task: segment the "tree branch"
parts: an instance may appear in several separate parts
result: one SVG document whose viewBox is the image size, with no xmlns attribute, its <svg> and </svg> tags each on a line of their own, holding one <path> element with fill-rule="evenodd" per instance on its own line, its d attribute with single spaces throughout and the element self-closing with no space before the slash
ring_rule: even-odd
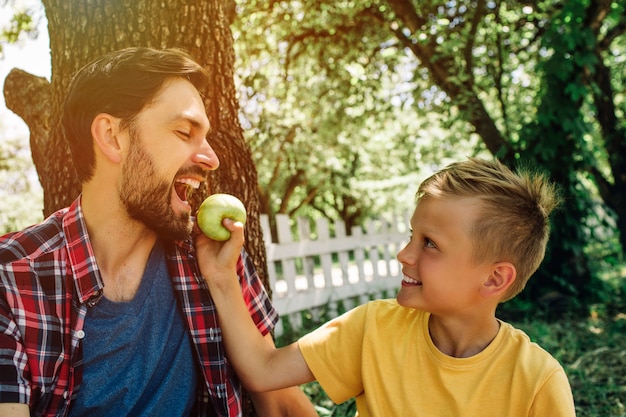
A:
<svg viewBox="0 0 626 417">
<path fill-rule="evenodd" d="M 603 21 L 610 11 L 612 0 L 596 0 L 591 3 L 587 10 L 586 16 L 587 16 L 584 26 L 588 27 L 597 35 L 599 32 Z"/>
<path fill-rule="evenodd" d="M 486 8 L 486 4 L 485 0 L 478 0 L 475 11 L 470 23 L 470 30 L 468 36 L 466 37 L 467 41 L 463 53 L 466 65 L 465 73 L 470 81 L 471 85 L 473 85 L 473 69 L 474 65 L 473 54 L 475 44 L 474 41 L 480 22 L 483 20 Z"/>
<path fill-rule="evenodd" d="M 40 179 L 46 175 L 46 152 L 50 129 L 51 87 L 47 79 L 43 77 L 38 77 L 19 69 L 13 68 L 5 79 L 4 94 L 6 106 L 25 121 L 30 131 L 30 142 L 31 154 Z"/>
<path fill-rule="evenodd" d="M 626 32 L 626 16 L 622 15 L 619 23 L 608 31 L 605 37 L 600 40 L 598 44 L 601 50 L 604 51 L 608 49 L 613 41 L 617 38 L 622 35 Z"/>
<path fill-rule="evenodd" d="M 428 23 L 428 20 L 421 15 L 417 13 L 416 9 L 413 2 L 405 0 L 389 0 L 388 2 L 397 17 L 404 23 L 411 33 L 415 33 Z"/>
<path fill-rule="evenodd" d="M 463 118 L 472 125 L 492 154 L 510 153 L 512 149 L 511 144 L 507 142 L 500 132 L 480 99 L 474 91 L 469 80 L 459 80 L 458 74 L 462 71 L 455 62 L 455 57 L 450 54 L 446 54 L 438 50 L 434 39 L 427 43 L 415 42 L 412 37 L 407 36 L 401 28 L 389 28 L 406 48 L 412 51 L 423 67 L 427 68 L 431 78 L 438 87 L 447 94 L 460 111 L 464 114 Z M 417 22 L 412 22 L 399 13 L 404 10 L 394 10 L 397 16 L 401 17 L 405 25 L 410 28 L 416 27 Z M 400 0 L 390 1 L 391 6 L 398 5 L 405 7 L 407 2 Z M 409 13 L 409 17 L 416 14 L 414 9 L 413 14 Z"/>
</svg>

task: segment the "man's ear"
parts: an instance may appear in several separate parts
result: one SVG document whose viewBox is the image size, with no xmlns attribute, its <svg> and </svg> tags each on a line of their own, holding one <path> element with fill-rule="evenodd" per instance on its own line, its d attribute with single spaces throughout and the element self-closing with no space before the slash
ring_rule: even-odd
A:
<svg viewBox="0 0 626 417">
<path fill-rule="evenodd" d="M 516 278 L 516 269 L 514 265 L 509 262 L 497 262 L 492 265 L 491 273 L 488 278 L 483 282 L 481 289 L 481 294 L 486 297 L 494 297 L 492 296 L 502 297 L 513 283 Z"/>
<path fill-rule="evenodd" d="M 119 119 L 106 113 L 101 113 L 96 115 L 91 124 L 91 133 L 94 141 L 94 145 L 111 163 L 119 163 L 122 159 L 122 147 L 119 138 Z"/>
</svg>

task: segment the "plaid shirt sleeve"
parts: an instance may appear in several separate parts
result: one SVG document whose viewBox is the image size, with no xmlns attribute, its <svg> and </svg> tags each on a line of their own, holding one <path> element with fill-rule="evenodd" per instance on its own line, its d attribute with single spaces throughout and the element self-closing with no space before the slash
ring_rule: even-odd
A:
<svg viewBox="0 0 626 417">
<path fill-rule="evenodd" d="M 198 416 L 210 415 L 208 409 L 212 408 L 217 416 L 241 416 L 242 406 L 242 394 L 240 384 L 225 356 L 225 350 L 222 344 L 221 330 L 216 309 L 205 280 L 200 274 L 191 240 L 176 243 L 168 257 L 171 277 L 197 351 L 199 364 L 203 372 L 205 383 L 203 389 L 208 395 L 199 395 Z M 237 264 L 237 272 L 242 290 L 242 294 L 248 306 L 248 309 L 260 332 L 264 335 L 271 331 L 278 319 L 278 314 L 272 305 L 253 264 L 243 249 Z"/>
<path fill-rule="evenodd" d="M 52 257 L 46 256 L 54 244 L 49 233 L 40 233 L 51 228 L 40 227 L 29 233 L 16 232 L 0 237 L 0 402 L 33 403 L 33 398 L 50 387 L 48 371 L 62 350 L 61 337 L 50 336 L 54 333 L 53 327 L 59 324 L 54 310 L 47 301 L 47 294 L 39 279 L 38 271 L 44 268 L 54 274 L 57 266 Z M 38 391 L 32 392 L 36 386 Z"/>
<path fill-rule="evenodd" d="M 73 223 L 80 222 L 74 211 L 66 216 L 67 210 L 62 210 L 55 213 L 42 223 L 18 232 L 0 237 L 0 402 L 13 402 L 29 404 L 32 415 L 45 416 L 64 415 L 74 389 L 80 378 L 72 363 L 73 354 L 77 341 L 74 337 L 74 325 L 78 324 L 77 311 L 73 307 L 74 285 L 65 247 L 64 234 L 61 229 L 63 218 Z"/>
<path fill-rule="evenodd" d="M 265 335 L 271 331 L 274 327 L 279 318 L 278 314 L 273 306 L 265 289 L 258 275 L 251 259 L 243 249 L 242 254 L 238 264 L 238 273 L 242 289 L 242 293 L 250 314 L 257 326 L 260 332 Z"/>
<path fill-rule="evenodd" d="M 30 384 L 24 377 L 22 370 L 26 369 L 28 360 L 21 338 L 19 330 L 6 301 L 0 297 L 0 402 L 10 402 L 28 404 L 30 397 Z"/>
</svg>

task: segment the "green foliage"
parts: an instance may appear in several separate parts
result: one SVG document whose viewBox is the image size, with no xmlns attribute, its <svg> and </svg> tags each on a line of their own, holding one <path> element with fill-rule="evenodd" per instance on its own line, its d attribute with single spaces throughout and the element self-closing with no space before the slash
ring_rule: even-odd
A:
<svg viewBox="0 0 626 417">
<path fill-rule="evenodd" d="M 25 36 L 34 38 L 38 35 L 37 24 L 37 20 L 41 15 L 42 7 L 40 3 L 37 8 L 24 8 L 23 3 L 9 0 L 0 1 L 4 14 L 12 10 L 11 18 L 0 29 L 0 59 L 2 56 L 3 46 L 7 44 L 12 44 L 16 43 Z"/>
<path fill-rule="evenodd" d="M 584 77 L 585 73 L 592 71 L 597 62 L 595 51 L 595 38 L 589 27 L 584 24 L 586 1 L 567 1 L 559 12 L 554 15 L 542 38 L 542 42 L 548 58 L 538 63 L 537 67 L 542 78 L 539 103 L 536 118 L 522 129 L 519 139 L 515 144 L 520 161 L 530 161 L 543 170 L 560 185 L 564 201 L 563 206 L 553 217 L 550 249 L 541 268 L 530 282 L 526 291 L 520 298 L 521 302 L 540 299 L 542 295 L 554 292 L 569 297 L 570 308 L 576 308 L 597 301 L 604 287 L 597 270 L 591 267 L 587 250 L 591 241 L 596 241 L 595 233 L 610 233 L 610 223 L 593 187 L 585 180 L 588 167 L 600 165 L 606 161 L 596 160 L 599 153 L 589 146 L 588 136 L 594 131 L 583 113 L 586 98 L 589 94 L 589 87 Z"/>
<path fill-rule="evenodd" d="M 386 211 L 393 205 L 399 210 L 412 208 L 413 196 L 420 180 L 430 172 L 430 165 L 439 165 L 459 152 L 472 154 L 477 141 L 434 140 L 448 135 L 441 125 L 450 125 L 448 111 L 441 114 L 428 111 L 442 102 L 436 91 L 430 93 L 428 81 L 418 74 L 415 59 L 368 15 L 368 5 L 349 2 L 326 3 L 314 1 L 277 3 L 272 7 L 256 2 L 241 2 L 238 22 L 234 26 L 237 55 L 241 61 L 237 72 L 246 137 L 251 145 L 259 173 L 260 188 L 267 202 L 266 212 L 343 218 L 348 225 L 358 224 L 366 217 Z M 416 106 L 416 91 L 425 92 Z"/>
<path fill-rule="evenodd" d="M 0 143 L 0 234 L 18 230 L 42 220 L 43 200 L 43 194 L 36 175 L 28 149 L 24 143 L 23 139 L 15 139 L 5 138 Z"/>
<path fill-rule="evenodd" d="M 621 178 L 619 169 L 609 163 L 611 153 L 592 95 L 599 87 L 589 80 L 599 62 L 610 67 L 618 116 L 624 117 L 623 51 L 626 46 L 623 34 L 625 4 L 614 0 L 606 13 L 591 14 L 607 3 L 597 4 L 584 0 L 524 2 L 389 2 L 378 0 L 363 2 L 287 1 L 276 2 L 239 2 L 239 20 L 235 25 L 243 120 L 257 163 L 266 212 L 343 218 L 349 226 L 391 208 L 412 209 L 414 192 L 421 178 L 453 159 L 494 154 L 511 164 L 531 162 L 551 175 L 562 187 L 566 203 L 554 217 L 553 236 L 546 261 L 523 295 L 512 304 L 513 311 L 536 307 L 542 297 L 555 293 L 569 297 L 568 304 L 585 314 L 587 304 L 606 297 L 598 265 L 611 266 L 600 258 L 619 259 L 623 250 L 615 237 L 620 218 L 602 201 L 599 182 Z"/>
</svg>

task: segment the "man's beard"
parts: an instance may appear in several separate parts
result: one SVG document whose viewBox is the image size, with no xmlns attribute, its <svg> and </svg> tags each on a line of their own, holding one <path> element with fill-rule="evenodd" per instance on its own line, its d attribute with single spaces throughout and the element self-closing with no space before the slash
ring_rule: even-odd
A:
<svg viewBox="0 0 626 417">
<path fill-rule="evenodd" d="M 171 203 L 173 184 L 165 181 L 160 181 L 152 159 L 143 146 L 135 128 L 130 128 L 130 135 L 129 156 L 123 167 L 123 175 L 120 193 L 120 198 L 130 217 L 141 222 L 154 231 L 164 240 L 183 240 L 191 234 L 192 224 L 188 213 L 177 214 L 172 210 Z"/>
</svg>

